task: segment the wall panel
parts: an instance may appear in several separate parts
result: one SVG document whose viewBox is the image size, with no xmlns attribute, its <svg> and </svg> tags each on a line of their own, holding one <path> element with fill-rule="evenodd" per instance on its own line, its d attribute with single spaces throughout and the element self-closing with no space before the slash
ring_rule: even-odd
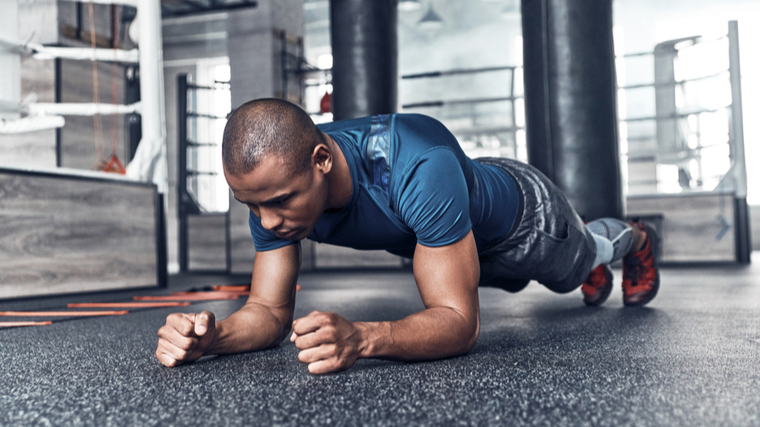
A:
<svg viewBox="0 0 760 427">
<path fill-rule="evenodd" d="M 33 172 L 10 169 L 0 169 L 0 298 L 56 294 L 154 286 L 158 284 L 157 216 L 157 191 L 154 185 L 136 183 L 122 179 L 99 178 L 93 173 L 78 173 L 74 174 Z"/>
</svg>

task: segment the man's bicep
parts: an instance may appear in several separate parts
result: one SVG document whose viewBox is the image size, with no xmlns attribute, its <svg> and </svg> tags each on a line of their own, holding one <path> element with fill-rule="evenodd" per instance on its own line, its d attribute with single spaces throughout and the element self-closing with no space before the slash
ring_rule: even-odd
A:
<svg viewBox="0 0 760 427">
<path fill-rule="evenodd" d="M 295 303 L 295 289 L 300 266 L 301 248 L 300 243 L 295 243 L 274 250 L 257 252 L 254 261 L 250 295 L 247 304 L 259 304 L 267 307 L 283 322 L 287 322 L 291 316 Z"/>
<path fill-rule="evenodd" d="M 414 256 L 414 274 L 423 302 L 427 308 L 438 307 L 445 307 L 452 308 L 470 321 L 477 321 L 478 311 L 478 301 L 479 263 L 475 241 L 471 230 L 465 237 L 452 244 L 439 247 L 431 247 L 418 244 Z"/>
</svg>

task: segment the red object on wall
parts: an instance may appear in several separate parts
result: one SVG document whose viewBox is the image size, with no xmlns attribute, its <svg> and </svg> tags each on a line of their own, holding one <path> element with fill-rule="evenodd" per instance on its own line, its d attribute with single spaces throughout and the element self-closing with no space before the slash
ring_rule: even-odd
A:
<svg viewBox="0 0 760 427">
<path fill-rule="evenodd" d="M 330 113 L 331 111 L 331 97 L 330 93 L 326 92 L 320 102 L 320 112 L 323 113 Z"/>
</svg>

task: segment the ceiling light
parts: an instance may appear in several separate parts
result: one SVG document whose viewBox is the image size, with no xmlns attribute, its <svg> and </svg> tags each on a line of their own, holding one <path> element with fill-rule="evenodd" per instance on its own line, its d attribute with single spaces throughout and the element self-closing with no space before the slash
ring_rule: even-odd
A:
<svg viewBox="0 0 760 427">
<path fill-rule="evenodd" d="M 419 0 L 398 0 L 397 9 L 401 11 L 405 12 L 410 11 L 418 10 L 423 6 Z"/>
<path fill-rule="evenodd" d="M 433 8 L 432 2 L 431 2 L 427 11 L 423 16 L 417 23 L 418 27 L 425 30 L 430 30 L 437 29 L 442 27 L 444 23 L 443 19 L 440 16 Z"/>
</svg>

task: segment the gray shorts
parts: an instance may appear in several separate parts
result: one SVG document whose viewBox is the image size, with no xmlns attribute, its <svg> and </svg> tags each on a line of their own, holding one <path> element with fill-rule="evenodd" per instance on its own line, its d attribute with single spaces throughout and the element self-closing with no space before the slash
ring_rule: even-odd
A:
<svg viewBox="0 0 760 427">
<path fill-rule="evenodd" d="M 498 287 L 515 293 L 525 287 L 530 280 L 536 280 L 551 290 L 560 293 L 567 293 L 579 287 L 588 277 L 596 255 L 596 245 L 591 235 L 562 192 L 544 175 L 534 167 L 514 160 L 503 158 L 478 158 L 476 162 L 496 166 L 504 170 L 513 177 L 519 189 L 522 214 L 518 216 L 510 234 L 503 240 L 479 252 L 481 274 L 480 285 Z"/>
</svg>

